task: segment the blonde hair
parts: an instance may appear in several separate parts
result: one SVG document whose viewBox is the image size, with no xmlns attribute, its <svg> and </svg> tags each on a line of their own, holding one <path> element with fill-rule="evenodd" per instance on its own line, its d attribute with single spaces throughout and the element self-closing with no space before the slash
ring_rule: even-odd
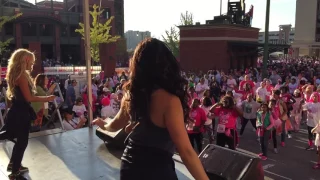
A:
<svg viewBox="0 0 320 180">
<path fill-rule="evenodd" d="M 21 76 L 25 76 L 27 78 L 31 93 L 35 93 L 35 87 L 29 71 L 25 68 L 27 68 L 27 62 L 30 57 L 33 62 L 35 61 L 35 56 L 33 53 L 26 49 L 17 49 L 17 50 L 13 52 L 9 60 L 8 66 L 8 70 L 6 75 L 6 79 L 8 84 L 7 92 L 6 94 L 8 99 L 10 100 L 15 96 L 14 91 L 16 84 L 17 86 L 17 81 Z"/>
</svg>

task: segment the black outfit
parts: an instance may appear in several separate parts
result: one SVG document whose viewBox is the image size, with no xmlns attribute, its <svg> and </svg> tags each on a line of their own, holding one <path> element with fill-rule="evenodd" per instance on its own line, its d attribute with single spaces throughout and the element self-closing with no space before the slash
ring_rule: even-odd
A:
<svg viewBox="0 0 320 180">
<path fill-rule="evenodd" d="M 249 120 L 251 122 L 252 126 L 256 129 L 257 129 L 256 126 L 256 119 L 249 119 L 243 118 L 242 124 L 240 132 L 240 135 L 242 135 L 246 126 Z"/>
<path fill-rule="evenodd" d="M 308 139 L 309 141 L 313 141 L 315 138 L 316 134 L 313 134 L 312 131 L 312 129 L 315 127 L 307 126 L 308 135 Z"/>
<path fill-rule="evenodd" d="M 122 158 L 120 174 L 120 180 L 130 180 L 134 179 L 145 180 L 178 180 L 175 170 L 175 166 L 172 157 L 175 151 L 175 147 L 172 141 L 167 129 L 159 127 L 153 124 L 150 118 L 145 119 L 139 119 L 139 124 L 132 132 L 128 137 L 126 141 L 126 147 L 123 154 Z"/>
<path fill-rule="evenodd" d="M 258 138 L 260 138 L 260 144 L 263 155 L 264 156 L 266 156 L 267 157 L 268 143 L 271 131 L 269 130 L 264 129 L 264 135 Z"/>
<path fill-rule="evenodd" d="M 217 141 L 216 143 L 218 146 L 225 147 L 226 143 L 228 145 L 229 149 L 235 150 L 236 148 L 236 134 L 234 129 L 230 129 L 230 131 L 231 137 L 225 135 L 227 134 L 223 133 L 217 133 Z"/>
<path fill-rule="evenodd" d="M 202 133 L 188 133 L 188 136 L 191 144 L 194 149 L 194 142 L 196 143 L 197 149 L 200 154 L 202 150 L 202 143 L 203 137 Z"/>
<path fill-rule="evenodd" d="M 2 129 L 6 130 L 6 138 L 10 140 L 15 139 L 15 144 L 13 148 L 12 155 L 10 161 L 12 164 L 12 173 L 15 173 L 19 171 L 25 150 L 27 148 L 28 142 L 29 132 L 31 125 L 32 120 L 36 119 L 36 115 L 34 111 L 29 102 L 26 101 L 19 87 L 15 87 L 14 92 L 14 96 L 12 99 L 12 105 L 10 109 L 7 114 L 5 127 Z"/>
<path fill-rule="evenodd" d="M 274 148 L 277 148 L 277 133 L 275 128 L 274 127 L 271 131 L 272 139 Z"/>
</svg>

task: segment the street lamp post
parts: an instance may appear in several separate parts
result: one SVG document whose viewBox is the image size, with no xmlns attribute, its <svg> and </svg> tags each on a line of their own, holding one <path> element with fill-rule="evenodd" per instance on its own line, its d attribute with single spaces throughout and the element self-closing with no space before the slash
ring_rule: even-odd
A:
<svg viewBox="0 0 320 180">
<path fill-rule="evenodd" d="M 264 48 L 263 65 L 263 78 L 267 78 L 268 74 L 267 73 L 267 62 L 269 58 L 269 24 L 270 8 L 270 0 L 267 0 L 266 7 L 266 12 L 265 29 L 265 39 Z"/>
<path fill-rule="evenodd" d="M 84 35 L 85 47 L 85 54 L 86 66 L 87 84 L 88 105 L 88 110 L 89 126 L 92 127 L 91 124 L 92 124 L 93 116 L 93 107 L 94 105 L 92 103 L 92 91 L 91 68 L 91 60 L 90 45 L 90 30 L 89 11 L 89 1 L 87 0 L 83 0 L 83 12 L 84 28 L 85 32 L 84 30 L 85 37 Z"/>
<path fill-rule="evenodd" d="M 222 0 L 220 0 L 220 17 L 222 14 Z"/>
</svg>

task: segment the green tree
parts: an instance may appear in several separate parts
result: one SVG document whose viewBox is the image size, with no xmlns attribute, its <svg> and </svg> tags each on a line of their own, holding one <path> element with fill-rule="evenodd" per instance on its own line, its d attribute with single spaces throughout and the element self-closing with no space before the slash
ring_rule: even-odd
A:
<svg viewBox="0 0 320 180">
<path fill-rule="evenodd" d="M 102 14 L 104 10 L 100 10 L 100 6 L 96 5 L 93 5 L 93 10 L 89 12 L 92 18 L 92 22 L 90 28 L 91 51 L 91 55 L 92 59 L 96 62 L 100 61 L 99 49 L 99 45 L 103 43 L 108 43 L 115 42 L 121 37 L 119 36 L 114 36 L 110 35 L 110 31 L 112 27 L 111 25 L 112 21 L 114 18 L 114 16 L 110 17 L 105 23 L 100 23 L 99 18 Z M 80 28 L 75 30 L 75 32 L 79 32 L 84 40 L 84 25 L 83 23 L 79 23 Z"/>
<path fill-rule="evenodd" d="M 18 13 L 18 14 L 11 16 L 4 16 L 0 17 L 0 33 L 2 29 L 4 27 L 5 23 L 9 22 L 21 16 L 22 14 L 23 13 Z M 0 56 L 2 56 L 7 50 L 7 48 L 12 40 L 14 39 L 12 38 L 10 38 L 5 41 L 0 41 Z"/>
<path fill-rule="evenodd" d="M 161 35 L 163 40 L 171 50 L 175 57 L 178 57 L 179 55 L 179 41 L 180 33 L 178 28 L 176 27 L 179 26 L 183 26 L 192 25 L 194 24 L 193 19 L 193 14 L 186 11 L 185 13 L 181 13 L 180 16 L 180 22 L 179 24 L 172 27 L 168 30 L 165 31 L 165 35 Z"/>
</svg>

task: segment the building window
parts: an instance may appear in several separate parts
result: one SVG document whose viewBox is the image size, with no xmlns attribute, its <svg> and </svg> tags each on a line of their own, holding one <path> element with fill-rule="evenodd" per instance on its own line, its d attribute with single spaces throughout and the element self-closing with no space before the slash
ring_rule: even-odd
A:
<svg viewBox="0 0 320 180">
<path fill-rule="evenodd" d="M 105 19 L 109 19 L 111 16 L 111 12 L 110 8 L 105 8 L 102 10 L 104 10 L 102 14 L 102 17 Z"/>
<path fill-rule="evenodd" d="M 78 33 L 74 31 L 80 27 L 76 25 L 70 25 L 70 37 L 75 37 L 79 36 L 79 33 Z"/>
<path fill-rule="evenodd" d="M 10 35 L 10 36 L 14 35 L 14 24 L 9 22 L 7 23 L 5 23 L 4 27 L 5 35 Z"/>
<path fill-rule="evenodd" d="M 33 23 L 22 23 L 21 25 L 22 35 L 25 36 L 37 36 L 37 24 Z"/>
<path fill-rule="evenodd" d="M 51 24 L 40 24 L 40 36 L 52 36 L 54 35 L 54 31 L 53 27 L 55 27 Z"/>
<path fill-rule="evenodd" d="M 64 25 L 62 27 L 61 25 L 60 32 L 62 37 L 64 37 L 68 36 L 68 26 Z"/>
</svg>

